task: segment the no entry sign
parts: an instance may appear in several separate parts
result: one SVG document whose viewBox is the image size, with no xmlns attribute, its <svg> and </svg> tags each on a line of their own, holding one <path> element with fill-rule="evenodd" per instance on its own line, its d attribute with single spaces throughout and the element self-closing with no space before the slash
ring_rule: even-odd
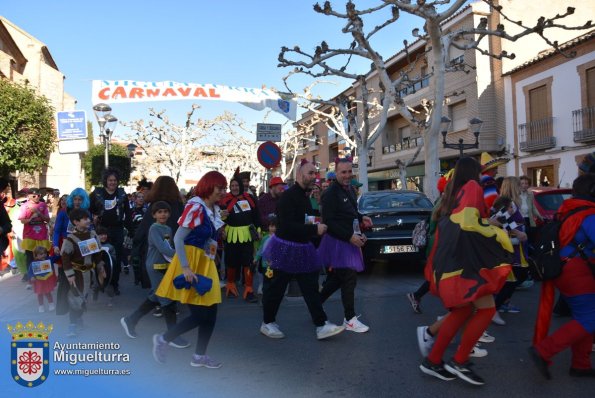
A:
<svg viewBox="0 0 595 398">
<path fill-rule="evenodd" d="M 266 141 L 258 147 L 257 153 L 257 157 L 260 164 L 264 167 L 268 169 L 274 168 L 278 166 L 282 158 L 281 153 L 281 149 L 274 143 L 270 141 Z"/>
</svg>

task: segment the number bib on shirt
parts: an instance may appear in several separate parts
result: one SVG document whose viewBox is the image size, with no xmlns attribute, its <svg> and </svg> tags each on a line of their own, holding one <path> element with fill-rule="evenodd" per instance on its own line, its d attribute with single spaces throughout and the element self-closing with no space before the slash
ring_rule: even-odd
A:
<svg viewBox="0 0 595 398">
<path fill-rule="evenodd" d="M 210 239 L 206 242 L 205 249 L 205 253 L 210 259 L 215 260 L 218 244 L 217 246 L 217 241 L 213 240 L 214 239 Z"/>
<path fill-rule="evenodd" d="M 104 210 L 110 210 L 115 208 L 117 204 L 117 198 L 112 199 L 114 200 L 104 200 Z"/>
<path fill-rule="evenodd" d="M 234 209 L 236 213 L 239 213 L 240 211 L 244 212 L 252 210 L 251 209 L 249 202 L 246 200 L 242 200 L 237 202 L 237 207 L 234 206 Z"/>
<path fill-rule="evenodd" d="M 100 248 L 98 244 L 96 239 L 92 238 L 87 240 L 78 242 L 78 246 L 80 250 L 82 255 L 84 256 L 96 253 L 100 251 Z"/>
<path fill-rule="evenodd" d="M 45 274 L 52 271 L 52 267 L 51 262 L 50 260 L 44 260 L 42 261 L 35 261 L 31 262 L 32 271 L 34 275 L 38 275 Z"/>
</svg>

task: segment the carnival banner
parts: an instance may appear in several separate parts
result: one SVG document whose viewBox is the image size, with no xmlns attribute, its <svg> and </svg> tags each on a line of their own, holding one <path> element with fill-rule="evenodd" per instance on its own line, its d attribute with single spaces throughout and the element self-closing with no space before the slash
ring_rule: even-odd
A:
<svg viewBox="0 0 595 398">
<path fill-rule="evenodd" d="M 296 120 L 297 110 L 297 102 L 290 98 L 283 98 L 279 93 L 265 89 L 249 88 L 226 86 L 211 84 L 186 83 L 169 81 L 155 82 L 147 82 L 128 80 L 109 81 L 105 80 L 92 80 L 92 104 L 104 102 L 111 104 L 118 103 L 183 100 L 217 100 L 233 102 L 237 102 L 256 110 L 262 110 L 268 108 L 283 115 L 291 120 Z"/>
</svg>

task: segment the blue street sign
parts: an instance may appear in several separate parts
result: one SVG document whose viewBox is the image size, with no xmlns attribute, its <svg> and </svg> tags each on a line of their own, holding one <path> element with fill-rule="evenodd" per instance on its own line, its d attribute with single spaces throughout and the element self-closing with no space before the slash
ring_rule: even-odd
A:
<svg viewBox="0 0 595 398">
<path fill-rule="evenodd" d="M 82 139 L 87 138 L 87 130 L 86 115 L 85 111 L 61 111 L 56 114 L 58 138 L 60 140 Z"/>
</svg>

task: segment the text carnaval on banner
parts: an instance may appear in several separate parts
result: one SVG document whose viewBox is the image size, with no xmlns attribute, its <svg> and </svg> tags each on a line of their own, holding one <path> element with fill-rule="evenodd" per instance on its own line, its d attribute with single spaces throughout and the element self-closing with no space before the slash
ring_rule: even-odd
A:
<svg viewBox="0 0 595 398">
<path fill-rule="evenodd" d="M 271 90 L 263 89 L 237 87 L 209 84 L 183 83 L 170 81 L 154 82 L 147 82 L 128 80 L 111 81 L 107 80 L 92 80 L 92 103 L 96 104 L 101 102 L 118 103 L 198 99 L 203 100 L 217 100 L 233 102 L 237 102 L 256 110 L 261 110 L 269 108 L 292 120 L 296 120 L 297 108 L 297 102 L 289 98 L 283 98 L 278 93 Z"/>
</svg>

